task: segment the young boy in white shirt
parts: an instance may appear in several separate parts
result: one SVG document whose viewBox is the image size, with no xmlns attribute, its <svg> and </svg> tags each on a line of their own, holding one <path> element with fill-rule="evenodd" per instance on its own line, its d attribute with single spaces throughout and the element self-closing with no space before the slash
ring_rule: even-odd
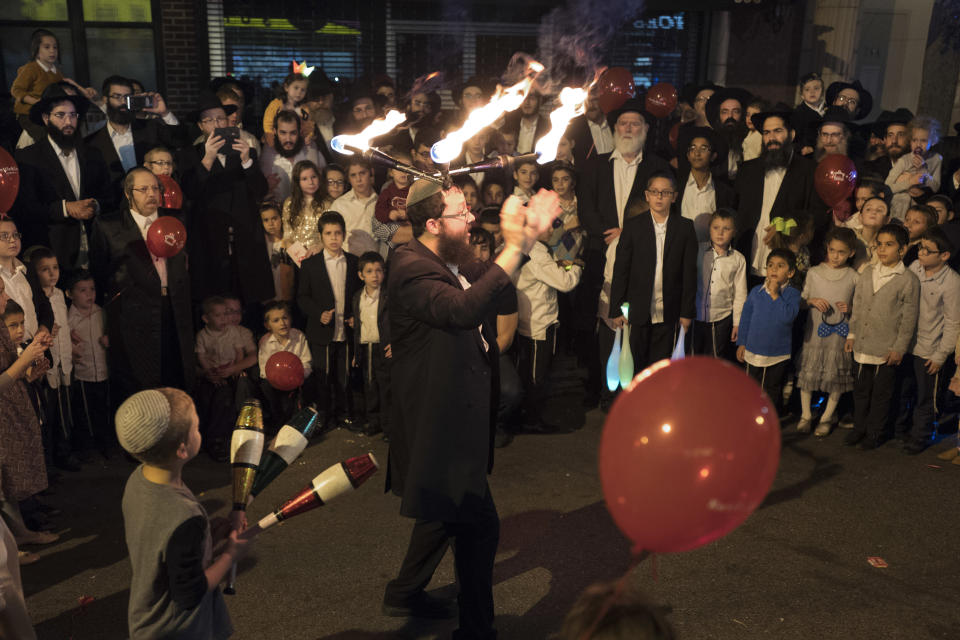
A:
<svg viewBox="0 0 960 640">
<path fill-rule="evenodd" d="M 363 377 L 366 424 L 358 424 L 354 431 L 359 434 L 371 436 L 381 432 L 389 439 L 389 422 L 390 402 L 389 387 L 390 363 L 392 355 L 389 337 L 386 290 L 381 286 L 384 280 L 385 266 L 382 256 L 376 252 L 367 252 L 359 257 L 359 276 L 365 286 L 355 292 L 352 300 L 355 348 L 354 364 L 359 366 Z"/>
<path fill-rule="evenodd" d="M 68 314 L 69 334 L 72 344 L 73 371 L 72 400 L 74 413 L 75 445 L 79 452 L 95 446 L 107 459 L 117 447 L 115 432 L 113 428 L 109 392 L 109 373 L 107 359 L 108 338 L 105 333 L 105 318 L 102 308 L 95 303 L 96 291 L 93 276 L 87 271 L 79 271 L 74 275 L 68 292 L 71 302 Z"/>
<path fill-rule="evenodd" d="M 736 360 L 735 348 L 741 312 L 747 297 L 746 262 L 744 256 L 730 245 L 736 229 L 734 211 L 722 207 L 711 215 L 709 225 L 710 242 L 701 243 L 698 258 L 697 314 L 693 336 L 693 353 L 724 358 L 732 362 Z"/>
<path fill-rule="evenodd" d="M 521 432 L 534 433 L 561 432 L 561 427 L 543 420 L 542 411 L 547 392 L 549 372 L 556 346 L 556 334 L 558 326 L 557 292 L 570 292 L 579 282 L 582 271 L 580 265 L 560 266 L 552 255 L 547 242 L 554 229 L 548 229 L 541 236 L 530 252 L 528 261 L 521 269 L 517 283 L 518 321 L 518 371 L 525 390 L 523 425 Z"/>
<path fill-rule="evenodd" d="M 264 325 L 267 332 L 260 340 L 258 354 L 259 369 L 261 380 L 261 390 L 266 401 L 267 414 L 266 419 L 271 429 L 278 429 L 293 412 L 299 390 L 294 393 L 284 393 L 273 388 L 266 379 L 266 364 L 270 357 L 279 351 L 288 351 L 299 358 L 304 368 L 304 387 L 311 388 L 306 382 L 312 373 L 312 355 L 305 336 L 302 332 L 292 327 L 292 316 L 289 304 L 283 301 L 275 301 L 267 304 L 264 313 Z"/>
</svg>

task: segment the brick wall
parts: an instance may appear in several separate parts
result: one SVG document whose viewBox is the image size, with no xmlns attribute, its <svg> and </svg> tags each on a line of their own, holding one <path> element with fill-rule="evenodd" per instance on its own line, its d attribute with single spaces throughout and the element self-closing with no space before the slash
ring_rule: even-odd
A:
<svg viewBox="0 0 960 640">
<path fill-rule="evenodd" d="M 163 52 L 163 59 L 161 72 L 166 101 L 173 111 L 181 115 L 194 108 L 200 91 L 206 84 L 205 74 L 207 67 L 204 26 L 205 22 L 202 10 L 204 3 L 193 0 L 158 0 L 154 5 L 160 9 L 160 35 Z"/>
</svg>

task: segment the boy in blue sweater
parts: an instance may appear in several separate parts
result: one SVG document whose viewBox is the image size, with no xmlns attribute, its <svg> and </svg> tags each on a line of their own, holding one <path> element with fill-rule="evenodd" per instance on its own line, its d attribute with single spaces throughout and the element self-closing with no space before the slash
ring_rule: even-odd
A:
<svg viewBox="0 0 960 640">
<path fill-rule="evenodd" d="M 746 363 L 747 373 L 757 380 L 779 411 L 781 402 L 783 381 L 791 356 L 792 327 L 799 310 L 801 296 L 798 290 L 788 284 L 795 273 L 796 261 L 794 253 L 787 249 L 774 249 L 769 255 L 766 262 L 766 281 L 751 291 L 742 309 L 737 339 L 737 359 Z"/>
</svg>

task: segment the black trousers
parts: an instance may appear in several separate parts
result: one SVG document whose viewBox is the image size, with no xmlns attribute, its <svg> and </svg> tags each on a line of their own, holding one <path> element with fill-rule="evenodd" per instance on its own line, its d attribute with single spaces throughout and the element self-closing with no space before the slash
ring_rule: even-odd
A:
<svg viewBox="0 0 960 640">
<path fill-rule="evenodd" d="M 45 376 L 40 381 L 40 407 L 43 417 L 41 422 L 42 432 L 46 431 L 47 452 L 56 460 L 68 457 L 73 449 L 72 441 L 73 423 L 71 406 L 72 402 L 70 385 L 61 384 L 58 388 L 50 387 Z"/>
<path fill-rule="evenodd" d="M 942 386 L 948 384 L 949 379 L 943 376 L 943 367 L 935 374 L 928 374 L 925 365 L 926 359 L 907 353 L 897 368 L 896 395 L 898 402 L 898 412 L 894 430 L 896 437 L 907 437 L 914 442 L 928 442 L 934 431 L 938 400 L 942 397 Z"/>
<path fill-rule="evenodd" d="M 237 414 L 235 404 L 237 392 L 237 377 L 225 379 L 221 385 L 215 385 L 206 378 L 198 377 L 195 394 L 197 411 L 204 443 L 213 446 L 219 446 L 231 438 Z"/>
<path fill-rule="evenodd" d="M 492 584 L 494 562 L 499 539 L 500 520 L 488 486 L 484 498 L 475 498 L 469 521 L 447 522 L 417 520 L 412 531 L 408 549 L 397 577 L 387 585 L 384 598 L 386 604 L 400 606 L 414 602 L 428 585 L 448 546 L 452 544 L 458 585 L 459 629 L 454 633 L 453 638 L 469 640 L 496 638 Z"/>
<path fill-rule="evenodd" d="M 714 322 L 703 322 L 695 321 L 693 325 L 693 353 L 699 355 L 706 355 L 731 361 L 736 363 L 736 345 L 730 339 L 733 327 L 733 318 L 732 314 L 722 319 Z"/>
<path fill-rule="evenodd" d="M 867 365 L 854 362 L 855 378 L 854 395 L 854 433 L 860 434 L 877 441 L 882 437 L 891 407 L 894 392 L 896 367 L 885 365 Z"/>
<path fill-rule="evenodd" d="M 498 427 L 511 422 L 522 401 L 523 393 L 522 383 L 516 368 L 513 354 L 508 351 L 507 353 L 501 353 L 499 357 L 499 367 L 500 389 L 499 402 L 497 416 Z"/>
<path fill-rule="evenodd" d="M 785 376 L 790 364 L 790 360 L 788 359 L 770 366 L 760 367 L 746 364 L 746 372 L 759 383 L 764 391 L 766 392 L 778 413 L 782 410 L 782 406 L 783 384 Z"/>
<path fill-rule="evenodd" d="M 360 351 L 357 355 L 357 360 L 363 377 L 365 416 L 368 422 L 374 427 L 378 426 L 389 435 L 390 393 L 390 359 L 384 356 L 384 346 L 379 343 L 366 343 L 360 345 Z"/>
<path fill-rule="evenodd" d="M 635 372 L 640 372 L 654 362 L 671 357 L 678 335 L 679 323 L 667 322 L 653 324 L 648 323 L 631 325 L 630 344 L 634 361 Z M 604 367 L 607 362 L 603 362 Z"/>
<path fill-rule="evenodd" d="M 549 375 L 556 347 L 557 325 L 552 325 L 546 331 L 545 340 L 537 340 L 517 334 L 518 360 L 517 370 L 524 389 L 523 408 L 528 418 L 538 418 L 549 391 Z"/>
<path fill-rule="evenodd" d="M 74 379 L 71 386 L 74 427 L 72 438 L 74 448 L 81 451 L 95 448 L 105 451 L 116 448 L 117 444 L 113 422 L 109 380 L 98 382 L 83 381 Z"/>
<path fill-rule="evenodd" d="M 327 345 L 310 344 L 312 358 L 315 393 L 318 408 L 321 414 L 328 417 L 353 416 L 353 404 L 349 386 L 350 377 L 351 349 L 346 341 L 328 343 Z"/>
<path fill-rule="evenodd" d="M 303 390 L 309 388 L 313 383 L 313 374 L 310 375 L 301 387 L 291 391 L 280 391 L 276 389 L 265 379 L 260 379 L 260 394 L 264 401 L 264 419 L 265 431 L 269 434 L 276 434 L 285 423 L 303 403 Z"/>
</svg>

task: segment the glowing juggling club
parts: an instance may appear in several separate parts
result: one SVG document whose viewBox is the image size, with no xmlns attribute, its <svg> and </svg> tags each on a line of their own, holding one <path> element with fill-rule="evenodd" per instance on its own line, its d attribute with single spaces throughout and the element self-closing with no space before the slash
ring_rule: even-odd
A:
<svg viewBox="0 0 960 640">
<path fill-rule="evenodd" d="M 233 477 L 233 511 L 242 511 L 246 510 L 247 500 L 252 488 L 258 465 L 263 450 L 264 438 L 261 403 L 255 399 L 248 399 L 243 404 L 239 413 L 231 439 L 230 460 Z M 233 565 L 225 593 L 231 594 L 235 592 L 234 587 L 237 565 Z"/>
<path fill-rule="evenodd" d="M 623 327 L 622 343 L 618 367 L 620 384 L 625 390 L 633 378 L 635 372 L 632 351 L 630 344 L 629 307 L 629 303 L 622 303 L 621 310 L 627 323 Z"/>
<path fill-rule="evenodd" d="M 620 386 L 619 365 L 621 350 L 620 342 L 621 340 L 621 328 L 618 327 L 615 332 L 615 336 L 613 346 L 607 363 L 606 372 L 607 384 L 608 388 L 611 392 L 616 390 Z"/>
<path fill-rule="evenodd" d="M 243 532 L 240 537 L 248 539 L 273 526 L 292 517 L 325 505 L 334 499 L 357 488 L 378 470 L 379 465 L 372 452 L 364 455 L 351 458 L 331 466 L 317 476 L 295 496 L 284 503 L 273 512 L 260 520 L 257 524 Z"/>
<path fill-rule="evenodd" d="M 255 478 L 247 500 L 247 505 L 282 472 L 299 457 L 306 447 L 312 434 L 318 425 L 318 411 L 312 406 L 308 406 L 295 413 L 290 419 L 280 430 L 260 459 Z"/>
</svg>

